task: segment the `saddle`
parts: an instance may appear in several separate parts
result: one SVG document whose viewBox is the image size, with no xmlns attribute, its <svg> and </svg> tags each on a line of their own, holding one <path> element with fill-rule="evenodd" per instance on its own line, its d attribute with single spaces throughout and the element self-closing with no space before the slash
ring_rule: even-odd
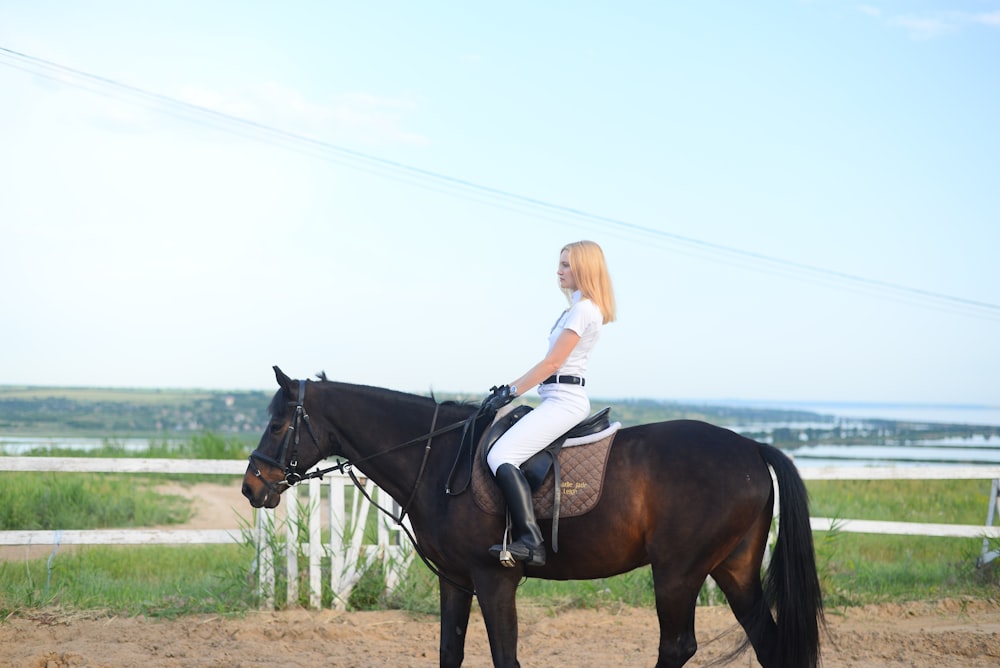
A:
<svg viewBox="0 0 1000 668">
<path fill-rule="evenodd" d="M 520 466 L 531 488 L 537 518 L 551 518 L 553 523 L 551 545 L 554 552 L 558 552 L 558 524 L 560 516 L 572 517 L 588 513 L 600 499 L 606 463 L 614 437 L 621 423 L 610 424 L 610 408 L 605 408 L 574 427 Z M 480 440 L 473 470 L 472 485 L 473 495 L 478 506 L 485 512 L 497 515 L 505 514 L 506 504 L 486 462 L 489 451 L 500 437 L 514 424 L 532 410 L 531 406 L 522 405 L 506 412 L 502 410 Z M 563 509 L 563 494 L 569 499 Z"/>
</svg>

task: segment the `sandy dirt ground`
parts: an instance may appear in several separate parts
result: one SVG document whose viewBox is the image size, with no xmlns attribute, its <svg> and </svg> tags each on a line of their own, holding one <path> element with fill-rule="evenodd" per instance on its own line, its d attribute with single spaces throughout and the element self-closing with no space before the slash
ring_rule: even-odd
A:
<svg viewBox="0 0 1000 668">
<path fill-rule="evenodd" d="M 278 612 L 250 612 L 238 619 L 199 615 L 170 620 L 107 617 L 88 613 L 49 611 L 11 617 L 0 623 L 0 666 L 23 668 L 98 667 L 232 667 L 289 664 L 304 668 L 323 666 L 366 668 L 378 666 L 437 666 L 438 619 L 401 612 L 358 612 L 289 610 Z M 834 668 L 849 666 L 927 668 L 1000 666 L 1000 601 L 948 600 L 828 611 L 828 630 L 823 649 L 823 667 Z M 519 655 L 522 666 L 653 666 L 659 637 L 655 612 L 637 608 L 557 611 L 521 605 Z M 728 652 L 743 637 L 727 607 L 698 608 L 696 628 L 700 649 L 687 666 L 704 666 Z M 247 512 L 239 490 L 215 485 L 169 490 L 174 493 L 196 493 L 214 502 L 196 504 L 199 509 L 188 528 L 229 528 L 237 525 L 237 512 Z M 475 607 L 466 644 L 466 667 L 492 666 L 483 621 Z M 759 666 L 750 652 L 733 662 L 733 666 Z"/>
<path fill-rule="evenodd" d="M 161 666 L 170 667 L 236 667 L 287 664 L 305 668 L 323 666 L 366 668 L 380 666 L 437 666 L 438 624 L 434 616 L 415 616 L 401 612 L 352 612 L 291 610 L 280 612 L 253 612 L 240 619 L 194 616 L 169 621 L 134 618 L 94 618 L 79 614 L 45 614 L 8 620 L 0 626 L 0 665 L 32 668 Z M 990 601 L 944 601 L 854 609 L 829 616 L 829 633 L 823 652 L 823 665 L 829 668 L 852 666 L 930 668 L 959 667 L 975 668 L 1000 665 L 1000 605 Z M 655 663 L 657 640 L 656 616 L 651 610 L 628 608 L 615 611 L 571 610 L 553 614 L 545 609 L 530 608 L 521 610 L 519 657 L 523 666 L 650 666 Z M 730 649 L 739 637 L 728 608 L 699 608 L 697 624 L 699 651 L 687 666 L 704 666 Z M 474 612 L 466 647 L 466 667 L 491 666 L 485 632 L 480 616 Z M 759 666 L 748 653 L 730 665 Z"/>
</svg>

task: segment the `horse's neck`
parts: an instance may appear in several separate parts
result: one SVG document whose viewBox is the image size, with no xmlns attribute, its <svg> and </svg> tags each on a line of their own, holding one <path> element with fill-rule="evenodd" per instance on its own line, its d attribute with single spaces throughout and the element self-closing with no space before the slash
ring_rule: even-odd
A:
<svg viewBox="0 0 1000 668">
<path fill-rule="evenodd" d="M 347 453 L 350 460 L 359 462 L 358 468 L 377 485 L 395 498 L 404 502 L 413 491 L 427 443 L 418 438 L 446 425 L 439 416 L 435 423 L 435 407 L 414 397 L 385 390 L 384 397 L 370 388 L 355 389 L 352 393 L 348 387 L 347 394 L 353 395 L 352 400 L 335 403 L 339 429 L 348 442 L 343 445 L 355 451 Z M 435 444 L 449 439 L 442 436 L 434 440 Z"/>
</svg>

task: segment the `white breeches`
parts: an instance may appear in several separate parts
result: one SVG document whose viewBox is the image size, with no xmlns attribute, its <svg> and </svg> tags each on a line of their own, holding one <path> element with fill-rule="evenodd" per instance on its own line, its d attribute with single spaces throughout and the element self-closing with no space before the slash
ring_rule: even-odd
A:
<svg viewBox="0 0 1000 668">
<path fill-rule="evenodd" d="M 541 404 L 515 423 L 496 443 L 489 452 L 487 459 L 488 465 L 494 474 L 500 465 L 506 463 L 518 466 L 553 442 L 557 438 L 582 421 L 589 415 L 590 401 L 584 389 L 578 386 L 552 384 L 539 387 L 539 394 L 542 398 Z"/>
</svg>

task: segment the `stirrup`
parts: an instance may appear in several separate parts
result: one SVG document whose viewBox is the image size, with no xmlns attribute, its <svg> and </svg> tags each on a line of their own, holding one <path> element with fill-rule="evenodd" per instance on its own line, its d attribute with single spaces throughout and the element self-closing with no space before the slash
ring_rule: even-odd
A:
<svg viewBox="0 0 1000 668">
<path fill-rule="evenodd" d="M 508 568 L 512 568 L 516 566 L 516 560 L 508 548 L 509 527 L 505 527 L 501 543 L 493 546 L 489 549 L 490 554 L 498 558 L 501 565 Z"/>
<path fill-rule="evenodd" d="M 536 549 L 515 541 L 508 543 L 509 531 L 505 530 L 501 544 L 492 546 L 489 550 L 490 555 L 498 558 L 501 565 L 508 568 L 516 567 L 518 560 L 530 566 L 544 566 L 546 559 L 546 553 L 544 545 L 539 545 Z M 515 548 L 512 553 L 511 547 Z"/>
<path fill-rule="evenodd" d="M 495 548 L 500 546 L 495 546 L 489 550 L 491 554 L 497 557 L 502 567 L 511 568 L 516 567 L 516 561 L 510 551 L 505 548 L 501 548 L 495 555 L 494 552 Z"/>
</svg>

